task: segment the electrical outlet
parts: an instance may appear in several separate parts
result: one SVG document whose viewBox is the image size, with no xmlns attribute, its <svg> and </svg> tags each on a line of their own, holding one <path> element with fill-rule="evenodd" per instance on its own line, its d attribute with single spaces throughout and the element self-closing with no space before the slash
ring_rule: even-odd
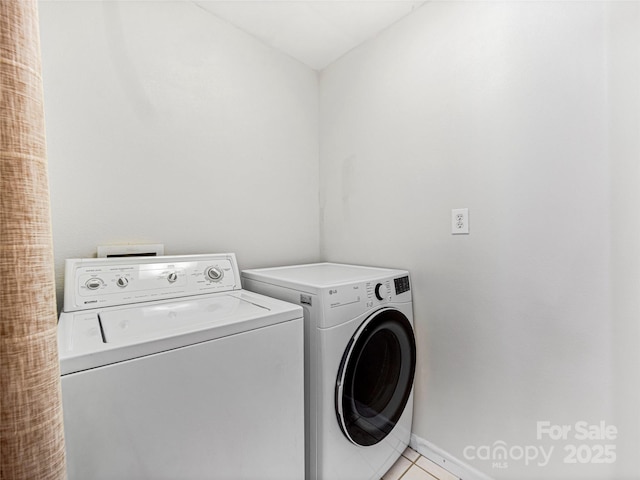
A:
<svg viewBox="0 0 640 480">
<path fill-rule="evenodd" d="M 452 209 L 451 226 L 451 234 L 469 234 L 469 217 L 468 208 L 464 208 L 460 209 Z"/>
</svg>

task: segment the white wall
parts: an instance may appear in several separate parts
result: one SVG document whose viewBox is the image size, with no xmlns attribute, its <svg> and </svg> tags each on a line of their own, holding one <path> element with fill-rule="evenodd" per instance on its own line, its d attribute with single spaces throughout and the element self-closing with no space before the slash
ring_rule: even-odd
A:
<svg viewBox="0 0 640 480">
<path fill-rule="evenodd" d="M 242 268 L 317 260 L 319 253 L 318 208 L 317 73 L 256 41 L 190 2 L 55 2 L 40 3 L 41 35 L 54 241 L 59 294 L 61 290 L 64 258 L 95 256 L 96 245 L 126 243 L 164 243 L 166 254 L 201 253 L 235 251 Z"/>
<path fill-rule="evenodd" d="M 632 388 L 637 392 L 638 298 L 638 192 L 639 129 L 638 4 L 583 2 L 431 2 L 321 73 L 321 248 L 323 259 L 408 268 L 412 273 L 418 352 L 414 433 L 492 477 L 506 479 L 637 478 L 638 425 Z M 566 444 L 583 444 L 570 434 L 565 442 L 537 438 L 536 421 L 573 425 L 578 421 L 615 423 L 621 433 L 616 441 L 586 442 L 590 448 L 597 443 L 614 443 L 623 457 L 614 465 L 564 464 Z M 510 458 L 505 468 L 492 468 L 492 461 L 465 458 L 464 447 L 494 446 L 500 440 L 511 446 L 532 445 L 555 449 L 548 466 L 526 465 Z M 470 236 L 450 235 L 451 208 L 470 208 Z M 628 134 L 614 137 L 622 123 Z M 616 197 L 623 182 L 625 198 Z"/>
<path fill-rule="evenodd" d="M 610 199 L 611 203 L 610 231 L 611 239 L 611 311 L 613 348 L 614 402 L 614 417 L 617 424 L 627 426 L 625 440 L 619 447 L 617 478 L 631 479 L 640 477 L 640 390 L 640 211 L 640 85 L 640 1 L 613 4 L 608 10 L 608 61 L 609 147 L 611 183 Z"/>
</svg>

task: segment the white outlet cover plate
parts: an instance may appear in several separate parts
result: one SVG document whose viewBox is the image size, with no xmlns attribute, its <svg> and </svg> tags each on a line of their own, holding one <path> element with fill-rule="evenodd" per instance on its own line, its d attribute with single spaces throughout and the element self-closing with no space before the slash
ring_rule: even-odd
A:
<svg viewBox="0 0 640 480">
<path fill-rule="evenodd" d="M 451 220 L 451 233 L 455 235 L 456 234 L 469 234 L 469 215 L 468 208 L 461 208 L 459 209 L 452 209 Z"/>
</svg>

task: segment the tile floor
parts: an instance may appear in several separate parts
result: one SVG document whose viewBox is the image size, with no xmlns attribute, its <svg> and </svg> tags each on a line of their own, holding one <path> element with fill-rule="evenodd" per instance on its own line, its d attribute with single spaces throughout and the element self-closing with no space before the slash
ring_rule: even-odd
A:
<svg viewBox="0 0 640 480">
<path fill-rule="evenodd" d="M 409 447 L 408 447 L 398 460 L 387 473 L 383 476 L 382 480 L 442 480 L 459 480 L 458 478 L 435 463 L 432 462 Z"/>
</svg>

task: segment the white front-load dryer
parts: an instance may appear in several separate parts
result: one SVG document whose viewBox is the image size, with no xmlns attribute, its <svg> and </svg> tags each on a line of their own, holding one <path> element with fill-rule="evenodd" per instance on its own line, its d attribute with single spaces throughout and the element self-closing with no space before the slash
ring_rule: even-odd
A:
<svg viewBox="0 0 640 480">
<path fill-rule="evenodd" d="M 410 279 L 407 271 L 327 263 L 242 271 L 244 289 L 302 305 L 304 310 L 305 360 L 305 444 L 307 480 L 379 480 L 407 447 L 410 439 L 413 403 L 413 386 L 416 358 Z"/>
</svg>

